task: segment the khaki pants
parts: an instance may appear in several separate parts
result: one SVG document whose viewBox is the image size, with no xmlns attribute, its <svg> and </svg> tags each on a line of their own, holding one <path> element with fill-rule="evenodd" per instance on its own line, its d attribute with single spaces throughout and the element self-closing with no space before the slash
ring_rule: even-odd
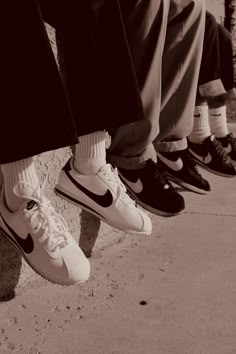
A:
<svg viewBox="0 0 236 354">
<path fill-rule="evenodd" d="M 118 167 L 132 169 L 141 167 L 144 162 L 149 159 L 156 161 L 156 151 L 174 151 L 186 148 L 187 144 L 186 138 L 192 131 L 193 117 L 202 51 L 205 20 L 205 0 L 135 0 L 131 1 L 120 0 L 128 40 L 140 90 L 145 118 L 120 127 L 114 133 L 112 137 L 112 144 L 108 151 L 108 160 Z"/>
</svg>

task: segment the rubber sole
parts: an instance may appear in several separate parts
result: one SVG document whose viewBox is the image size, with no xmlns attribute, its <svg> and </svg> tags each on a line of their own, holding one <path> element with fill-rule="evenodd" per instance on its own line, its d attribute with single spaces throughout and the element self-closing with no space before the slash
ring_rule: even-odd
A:
<svg viewBox="0 0 236 354">
<path fill-rule="evenodd" d="M 63 189 L 58 185 L 55 188 L 55 193 L 66 200 L 88 212 L 97 217 L 110 226 L 115 228 L 123 232 L 126 232 L 131 234 L 140 235 L 150 235 L 152 231 L 152 230 L 137 231 L 135 230 L 128 230 L 124 228 L 120 225 L 115 223 L 111 223 L 99 213 L 85 204 L 79 201 L 73 196 Z"/>
<path fill-rule="evenodd" d="M 180 179 L 178 179 L 175 177 L 169 174 L 168 175 L 169 179 L 176 184 L 186 189 L 187 190 L 198 194 L 205 195 L 210 193 L 210 191 L 203 190 L 186 183 Z"/>
</svg>

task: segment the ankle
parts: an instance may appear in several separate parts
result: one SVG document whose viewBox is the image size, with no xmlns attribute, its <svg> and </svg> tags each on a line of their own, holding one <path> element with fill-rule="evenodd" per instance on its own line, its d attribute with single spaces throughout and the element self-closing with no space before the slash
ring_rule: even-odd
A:
<svg viewBox="0 0 236 354">
<path fill-rule="evenodd" d="M 107 133 L 104 131 L 98 131 L 93 133 L 79 137 L 79 142 L 75 148 L 74 165 L 75 170 L 80 173 L 86 175 L 97 174 L 100 168 L 106 164 L 106 147 Z"/>
<path fill-rule="evenodd" d="M 32 157 L 27 159 L 21 160 L 14 162 L 5 164 L 1 166 L 2 168 L 4 183 L 5 195 L 6 203 L 9 209 L 13 212 L 17 211 L 22 204 L 26 198 L 30 198 L 38 187 L 39 185 L 39 181 Z"/>
</svg>

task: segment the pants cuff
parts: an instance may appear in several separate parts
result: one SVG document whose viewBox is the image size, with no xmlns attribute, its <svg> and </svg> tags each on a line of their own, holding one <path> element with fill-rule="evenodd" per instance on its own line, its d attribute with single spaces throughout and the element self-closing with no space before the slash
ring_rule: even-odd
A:
<svg viewBox="0 0 236 354">
<path fill-rule="evenodd" d="M 137 169 L 142 168 L 146 161 L 150 159 L 154 161 L 155 162 L 157 162 L 156 151 L 153 145 L 154 144 L 150 144 L 140 156 L 134 157 L 119 156 L 111 153 L 107 152 L 107 161 L 116 167 L 126 169 Z"/>
<path fill-rule="evenodd" d="M 187 143 L 187 139 L 185 138 L 183 138 L 183 139 L 175 141 L 171 141 L 165 142 L 166 141 L 159 142 L 154 144 L 156 151 L 163 152 L 171 152 L 178 151 L 186 149 L 188 145 Z"/>
<path fill-rule="evenodd" d="M 198 86 L 199 93 L 202 98 L 207 97 L 205 98 L 211 97 L 220 96 L 218 95 L 226 94 L 226 92 L 222 82 L 220 79 L 217 79 L 204 84 Z"/>
</svg>

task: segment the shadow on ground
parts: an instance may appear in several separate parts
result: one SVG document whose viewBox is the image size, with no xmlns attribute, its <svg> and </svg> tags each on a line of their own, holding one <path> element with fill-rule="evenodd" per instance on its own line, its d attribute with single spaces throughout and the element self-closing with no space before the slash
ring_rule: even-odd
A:
<svg viewBox="0 0 236 354">
<path fill-rule="evenodd" d="M 22 263 L 22 259 L 21 255 L 17 252 L 15 247 L 8 241 L 2 232 L 0 232 L 0 302 L 8 301 L 15 297 L 15 289 L 19 281 L 20 276 L 21 272 Z"/>
<path fill-rule="evenodd" d="M 3 232 L 0 231 L 0 303 L 3 302 L 9 301 L 15 297 L 15 290 L 19 282 L 22 268 L 22 258 L 20 254 L 12 243 L 7 240 Z M 100 227 L 101 222 L 98 218 L 83 210 L 80 216 L 81 229 L 79 245 L 87 257 L 91 257 L 92 251 L 97 239 Z"/>
<path fill-rule="evenodd" d="M 80 219 L 81 229 L 79 245 L 85 254 L 88 258 L 91 257 L 93 249 L 95 245 L 98 236 L 101 223 L 100 219 L 84 210 L 82 210 L 80 215 Z"/>
</svg>

